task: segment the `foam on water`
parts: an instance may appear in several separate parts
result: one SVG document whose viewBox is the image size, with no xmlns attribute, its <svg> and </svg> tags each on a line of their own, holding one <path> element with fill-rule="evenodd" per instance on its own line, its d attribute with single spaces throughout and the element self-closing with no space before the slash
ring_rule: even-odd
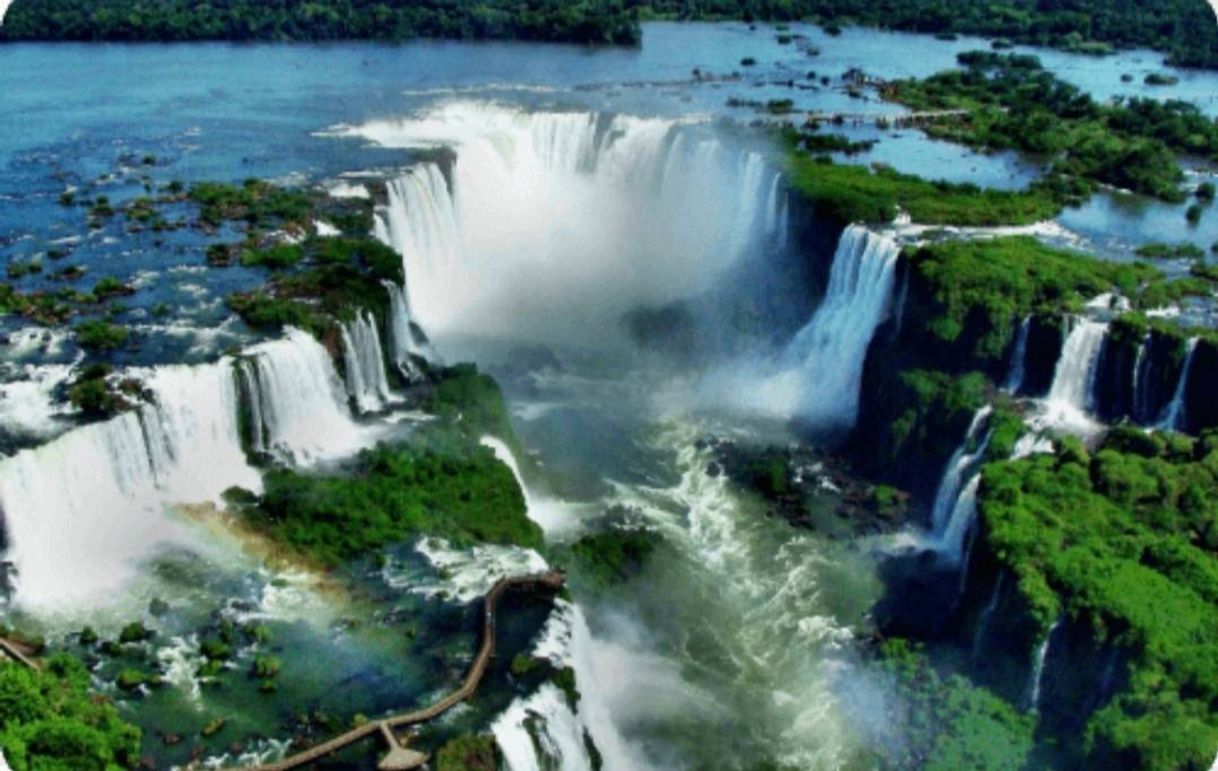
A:
<svg viewBox="0 0 1218 771">
<path fill-rule="evenodd" d="M 445 540 L 438 538 L 423 538 L 415 548 L 442 577 L 421 580 L 416 573 L 402 570 L 391 560 L 381 573 L 387 585 L 428 597 L 443 596 L 461 603 L 468 603 L 486 594 L 500 578 L 543 572 L 548 568 L 546 561 L 533 550 L 513 546 L 481 545 L 468 549 L 455 549 Z"/>
</svg>

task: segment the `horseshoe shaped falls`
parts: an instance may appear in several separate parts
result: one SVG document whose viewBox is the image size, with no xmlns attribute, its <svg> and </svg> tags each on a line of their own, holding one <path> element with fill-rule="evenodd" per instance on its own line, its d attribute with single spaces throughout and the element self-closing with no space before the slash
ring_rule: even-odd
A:
<svg viewBox="0 0 1218 771">
<path fill-rule="evenodd" d="M 531 40 L 222 42 L 309 34 L 157 33 L 96 14 L 38 29 L 43 0 L 0 3 L 0 411 L 3 603 L 0 607 L 0 768 L 416 768 L 456 771 L 907 769 L 1210 769 L 1218 752 L 1218 228 L 1218 76 L 1186 41 L 1104 29 L 1070 40 L 978 27 L 903 33 L 848 23 L 822 2 L 803 19 L 633 22 L 635 44 L 587 46 L 553 26 L 424 37 L 523 37 Z M 1155 12 L 1192 19 L 1185 1 Z"/>
</svg>

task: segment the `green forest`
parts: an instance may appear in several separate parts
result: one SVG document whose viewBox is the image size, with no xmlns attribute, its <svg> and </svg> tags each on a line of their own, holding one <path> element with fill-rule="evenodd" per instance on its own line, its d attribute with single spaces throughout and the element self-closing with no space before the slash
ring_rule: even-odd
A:
<svg viewBox="0 0 1218 771">
<path fill-rule="evenodd" d="M 506 39 L 593 44 L 636 45 L 641 37 L 635 15 L 616 0 L 586 0 L 577 3 L 560 0 L 484 0 L 478 3 L 467 0 L 333 0 L 307 3 L 301 0 L 233 0 L 225 2 L 185 0 L 15 0 L 0 28 L 0 40 L 47 40 L 178 41 L 201 40 L 331 40 L 354 39 L 403 40 L 415 38 Z"/>
<path fill-rule="evenodd" d="M 1064 440 L 1055 454 L 993 464 L 985 468 L 980 503 L 983 536 L 988 548 L 1016 578 L 1019 594 L 1042 630 L 1062 617 L 1090 629 L 1099 643 L 1114 645 L 1128 654 L 1128 687 L 1089 719 L 1082 749 L 1090 768 L 1207 769 L 1218 741 L 1218 728 L 1211 706 L 1218 697 L 1218 559 L 1218 514 L 1214 494 L 1218 487 L 1218 445 L 1212 433 L 1199 440 L 1177 435 L 1149 435 L 1136 428 L 1116 428 L 1093 453 L 1076 440 Z"/>
<path fill-rule="evenodd" d="M 1115 104 L 1099 104 L 1084 92 L 1047 72 L 1036 57 L 976 51 L 959 55 L 960 68 L 920 80 L 899 81 L 884 87 L 885 96 L 916 110 L 965 109 L 967 116 L 938 118 L 927 127 L 928 134 L 991 150 L 1015 149 L 1046 160 L 1048 176 L 1037 185 L 1065 203 L 1077 203 L 1092 192 L 1096 184 L 1103 183 L 1174 202 L 1184 201 L 1187 194 L 1177 154 L 1218 160 L 1218 126 L 1191 103 L 1134 98 Z"/>
<path fill-rule="evenodd" d="M 0 39 L 177 41 L 184 40 L 315 40 L 360 39 L 403 40 L 417 37 L 514 39 L 636 46 L 641 40 L 639 20 L 657 18 L 689 20 L 735 19 L 784 21 L 807 19 L 821 22 L 831 31 L 853 24 L 944 35 L 974 34 L 1089 53 L 1102 53 L 1115 48 L 1147 47 L 1167 53 L 1173 65 L 1218 68 L 1218 27 L 1205 0 L 1012 0 L 981 4 L 972 0 L 583 0 L 575 3 L 558 0 L 325 0 L 270 0 L 261 3 L 250 0 L 15 0 L 0 31 Z"/>
</svg>

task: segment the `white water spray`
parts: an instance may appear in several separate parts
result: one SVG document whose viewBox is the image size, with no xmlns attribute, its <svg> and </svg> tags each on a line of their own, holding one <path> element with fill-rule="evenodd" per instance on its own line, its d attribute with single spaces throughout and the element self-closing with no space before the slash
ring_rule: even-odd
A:
<svg viewBox="0 0 1218 771">
<path fill-rule="evenodd" d="M 342 324 L 341 329 L 347 390 L 360 413 L 376 412 L 393 400 L 384 363 L 384 355 L 375 321 L 371 313 L 365 310 L 357 314 L 355 318 Z"/>
<path fill-rule="evenodd" d="M 260 476 L 246 463 L 237 426 L 238 398 L 230 359 L 199 367 L 172 366 L 154 369 L 145 380 L 154 402 L 104 421 L 78 428 L 41 447 L 22 452 L 0 464 L 0 498 L 9 546 L 8 557 L 16 571 L 16 603 L 30 609 L 54 611 L 87 602 L 102 603 L 122 596 L 121 588 L 138 573 L 139 564 L 167 545 L 191 546 L 194 540 L 184 524 L 166 513 L 167 504 L 214 501 L 232 484 L 260 490 Z"/>
<path fill-rule="evenodd" d="M 1187 343 L 1187 352 L 1178 382 L 1171 401 L 1166 407 L 1158 423 L 1159 429 L 1179 431 L 1183 430 L 1185 425 L 1185 404 L 1193 362 L 1198 343 L 1198 338 L 1191 338 Z"/>
<path fill-rule="evenodd" d="M 1108 330 L 1107 324 L 1084 318 L 1074 320 L 1063 346 L 1046 404 L 1047 414 L 1045 418 L 1049 425 L 1077 431 L 1088 432 L 1094 428 L 1094 423 L 1088 415 L 1092 407 L 1099 359 Z"/>
<path fill-rule="evenodd" d="M 747 251 L 781 235 L 787 218 L 781 180 L 756 153 L 732 149 L 701 126 L 666 120 L 578 113 L 528 113 L 500 106 L 460 102 L 442 105 L 411 120 L 373 122 L 341 133 L 365 137 L 390 148 L 451 148 L 455 158 L 420 164 L 389 185 L 388 202 L 378 216 L 377 233 L 403 255 L 408 305 L 413 318 L 432 336 L 463 334 L 490 337 L 516 337 L 545 342 L 609 345 L 624 313 L 641 306 L 655 307 L 702 293 Z"/>
<path fill-rule="evenodd" d="M 823 428 L 844 429 L 852 427 L 857 419 L 863 370 L 868 347 L 890 304 L 900 246 L 892 239 L 853 224 L 843 232 L 834 257 L 827 294 L 809 322 L 794 336 L 776 365 L 763 363 L 742 367 L 744 374 L 715 383 L 721 392 L 713 396 L 754 412 L 784 417 L 796 417 Z"/>
<path fill-rule="evenodd" d="M 289 461 L 303 464 L 351 454 L 367 442 L 367 432 L 352 420 L 344 387 L 325 348 L 306 332 L 289 327 L 283 339 L 252 347 L 243 359 L 246 384 L 253 388 L 251 414 L 258 416 L 259 425 L 254 426 L 255 446 Z"/>
</svg>

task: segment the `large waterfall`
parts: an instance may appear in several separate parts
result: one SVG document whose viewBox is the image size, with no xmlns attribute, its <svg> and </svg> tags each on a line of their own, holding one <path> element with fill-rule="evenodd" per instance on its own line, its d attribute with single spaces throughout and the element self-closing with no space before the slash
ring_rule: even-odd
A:
<svg viewBox="0 0 1218 771">
<path fill-rule="evenodd" d="M 102 422 L 80 427 L 37 449 L 24 451 L 0 464 L 0 498 L 8 542 L 8 557 L 16 571 L 17 600 L 22 607 L 50 609 L 97 597 L 113 597 L 138 570 L 138 563 L 164 543 L 188 544 L 191 540 L 183 525 L 164 512 L 167 503 L 216 501 L 225 488 L 236 485 L 259 490 L 261 478 L 246 462 L 237 426 L 238 398 L 230 359 L 199 367 L 172 366 L 155 369 L 144 380 L 153 397 L 152 403 Z"/>
<path fill-rule="evenodd" d="M 849 428 L 855 423 L 859 406 L 861 382 L 867 350 L 877 327 L 884 319 L 890 303 L 900 246 L 892 239 L 859 225 L 850 225 L 842 234 L 833 261 L 826 296 L 807 324 L 792 338 L 776 364 L 759 364 L 760 382 L 739 382 L 751 376 L 731 379 L 725 399 L 759 412 L 800 418 L 823 428 Z"/>
<path fill-rule="evenodd" d="M 529 113 L 486 104 L 448 103 L 407 121 L 377 121 L 345 132 L 399 148 L 450 147 L 454 154 L 441 160 L 421 162 L 388 185 L 388 202 L 378 213 L 377 234 L 403 255 L 410 316 L 433 336 L 466 334 L 582 344 L 610 344 L 624 314 L 640 306 L 657 306 L 703 293 L 749 250 L 782 237 L 786 224 L 786 196 L 777 174 L 757 153 L 730 147 L 703 126 L 666 120 L 579 113 Z"/>
<path fill-rule="evenodd" d="M 242 362 L 245 381 L 252 390 L 249 401 L 257 403 L 250 411 L 259 419 L 251 426 L 254 447 L 289 461 L 303 463 L 352 453 L 364 444 L 365 431 L 352 420 L 345 389 L 325 348 L 306 332 L 289 327 L 282 339 L 255 346 L 248 351 Z"/>
<path fill-rule="evenodd" d="M 351 320 L 341 325 L 347 391 L 361 413 L 374 412 L 382 408 L 393 399 L 384 363 L 384 355 L 374 317 L 367 311 L 361 311 Z"/>
<path fill-rule="evenodd" d="M 1048 418 L 1051 424 L 1085 430 L 1092 426 L 1088 415 L 1093 405 L 1098 362 L 1108 330 L 1107 324 L 1084 318 L 1077 318 L 1072 321 L 1072 325 L 1064 343 L 1047 400 Z"/>
</svg>

